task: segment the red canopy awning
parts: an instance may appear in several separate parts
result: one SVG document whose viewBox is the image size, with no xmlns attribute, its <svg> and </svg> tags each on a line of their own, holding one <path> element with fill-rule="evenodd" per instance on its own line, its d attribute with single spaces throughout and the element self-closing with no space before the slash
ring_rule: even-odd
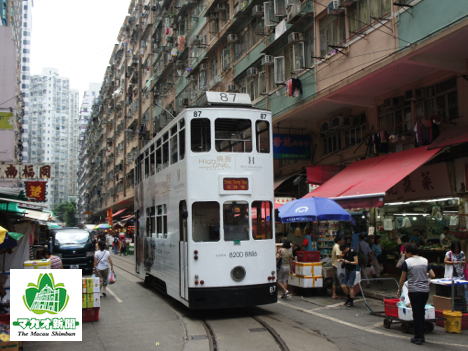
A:
<svg viewBox="0 0 468 351">
<path fill-rule="evenodd" d="M 306 168 L 307 175 L 307 179 L 306 183 L 320 185 L 327 181 L 340 172 L 344 168 L 340 166 L 328 165 L 307 165 Z"/>
<path fill-rule="evenodd" d="M 126 210 L 126 208 L 121 210 L 120 210 L 113 214 L 112 217 L 114 217 L 118 215 Z"/>
<path fill-rule="evenodd" d="M 463 127 L 459 127 L 448 130 L 441 133 L 427 148 L 430 149 L 442 148 L 443 147 L 455 145 L 468 142 L 468 126 Z"/>
<path fill-rule="evenodd" d="M 369 207 L 382 206 L 384 193 L 416 169 L 427 162 L 438 153 L 440 149 L 428 150 L 424 147 L 418 148 L 355 162 L 350 165 L 342 171 L 319 187 L 304 197 L 325 197 L 340 201 L 354 199 L 355 201 L 347 201 L 345 208 L 360 207 Z M 366 202 L 362 200 L 367 198 L 374 200 Z M 355 205 L 359 202 L 359 206 Z M 374 201 L 376 197 L 378 200 Z"/>
</svg>

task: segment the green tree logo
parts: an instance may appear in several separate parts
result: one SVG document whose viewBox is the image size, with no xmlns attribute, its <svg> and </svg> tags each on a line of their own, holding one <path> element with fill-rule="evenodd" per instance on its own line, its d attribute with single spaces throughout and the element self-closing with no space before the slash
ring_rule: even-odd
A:
<svg viewBox="0 0 468 351">
<path fill-rule="evenodd" d="M 45 313 L 56 314 L 64 310 L 68 303 L 69 297 L 63 283 L 55 284 L 54 281 L 53 274 L 39 274 L 37 285 L 30 282 L 23 296 L 23 300 L 27 308 L 35 314 L 43 314 Z"/>
</svg>

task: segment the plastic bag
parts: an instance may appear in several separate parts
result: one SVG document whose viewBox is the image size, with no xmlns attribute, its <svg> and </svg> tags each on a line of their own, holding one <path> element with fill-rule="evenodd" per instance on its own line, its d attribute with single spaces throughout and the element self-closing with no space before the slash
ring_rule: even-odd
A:
<svg viewBox="0 0 468 351">
<path fill-rule="evenodd" d="M 341 282 L 341 279 L 345 277 L 345 269 L 341 263 L 339 262 L 337 265 L 337 272 L 338 278 Z"/>
<path fill-rule="evenodd" d="M 114 284 L 117 280 L 116 275 L 114 271 L 110 271 L 109 275 L 108 276 L 107 283 L 110 284 Z"/>
<path fill-rule="evenodd" d="M 97 278 L 96 274 L 93 273 L 91 278 Z"/>
<path fill-rule="evenodd" d="M 375 272 L 375 268 L 373 264 L 370 268 L 370 275 L 374 276 L 376 273 Z"/>
</svg>

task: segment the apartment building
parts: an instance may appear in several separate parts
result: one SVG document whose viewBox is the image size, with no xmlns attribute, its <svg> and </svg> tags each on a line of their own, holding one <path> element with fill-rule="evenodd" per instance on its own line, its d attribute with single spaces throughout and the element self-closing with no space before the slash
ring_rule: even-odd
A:
<svg viewBox="0 0 468 351">
<path fill-rule="evenodd" d="M 76 194 L 76 163 L 78 144 L 79 94 L 78 90 L 70 89 L 70 83 L 68 78 L 59 76 L 58 68 L 43 68 L 42 74 L 31 76 L 30 100 L 29 135 L 30 147 L 28 155 L 29 163 L 44 163 L 53 165 L 53 178 L 48 183 L 48 190 L 47 202 L 48 206 L 51 210 L 61 201 L 67 201 L 68 197 Z"/>
<path fill-rule="evenodd" d="M 0 155 L 0 162 L 15 164 L 22 161 L 23 139 L 22 140 L 24 105 L 20 88 L 21 78 L 22 12 L 22 0 L 1 0 L 0 11 L 1 22 L 0 29 L 0 116 L 0 147 L 2 151 Z M 0 182 L 0 186 L 19 186 L 18 181 L 6 178 L 2 175 Z"/>
<path fill-rule="evenodd" d="M 24 104 L 23 131 L 22 135 L 23 137 L 23 147 L 22 154 L 23 162 L 28 162 L 29 142 L 28 134 L 29 100 L 30 76 L 31 41 L 32 21 L 32 14 L 33 0 L 23 0 L 22 5 L 23 9 L 22 20 L 22 31 L 23 29 L 22 38 L 23 36 L 21 52 L 21 88 Z"/>
<path fill-rule="evenodd" d="M 139 149 L 185 107 L 198 105 L 206 90 L 248 93 L 255 107 L 271 109 L 274 120 L 275 146 L 291 147 L 297 135 L 310 137 L 311 147 L 307 157 L 291 154 L 286 158 L 275 158 L 276 196 L 304 196 L 309 190 L 307 183 L 320 183 L 305 176 L 306 165 L 344 167 L 358 160 L 389 153 L 396 153 L 432 143 L 439 134 L 462 132 L 468 124 L 465 94 L 468 87 L 467 65 L 468 49 L 463 44 L 468 35 L 468 8 L 465 0 L 402 0 L 396 3 L 389 0 L 248 0 L 175 0 L 153 1 L 133 0 L 130 4 L 104 77 L 98 100 L 93 108 L 81 151 L 81 209 L 102 217 L 108 209 L 133 208 L 133 160 Z M 466 144 L 461 143 L 450 162 L 465 162 Z"/>
</svg>

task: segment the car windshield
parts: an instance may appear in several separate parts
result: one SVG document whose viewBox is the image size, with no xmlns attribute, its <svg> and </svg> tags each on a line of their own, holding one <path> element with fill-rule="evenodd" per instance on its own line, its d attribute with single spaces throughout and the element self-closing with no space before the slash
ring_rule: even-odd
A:
<svg viewBox="0 0 468 351">
<path fill-rule="evenodd" d="M 89 233 L 85 231 L 57 231 L 55 237 L 56 241 L 55 239 L 57 245 L 64 244 L 83 244 L 87 242 L 89 238 Z"/>
</svg>

